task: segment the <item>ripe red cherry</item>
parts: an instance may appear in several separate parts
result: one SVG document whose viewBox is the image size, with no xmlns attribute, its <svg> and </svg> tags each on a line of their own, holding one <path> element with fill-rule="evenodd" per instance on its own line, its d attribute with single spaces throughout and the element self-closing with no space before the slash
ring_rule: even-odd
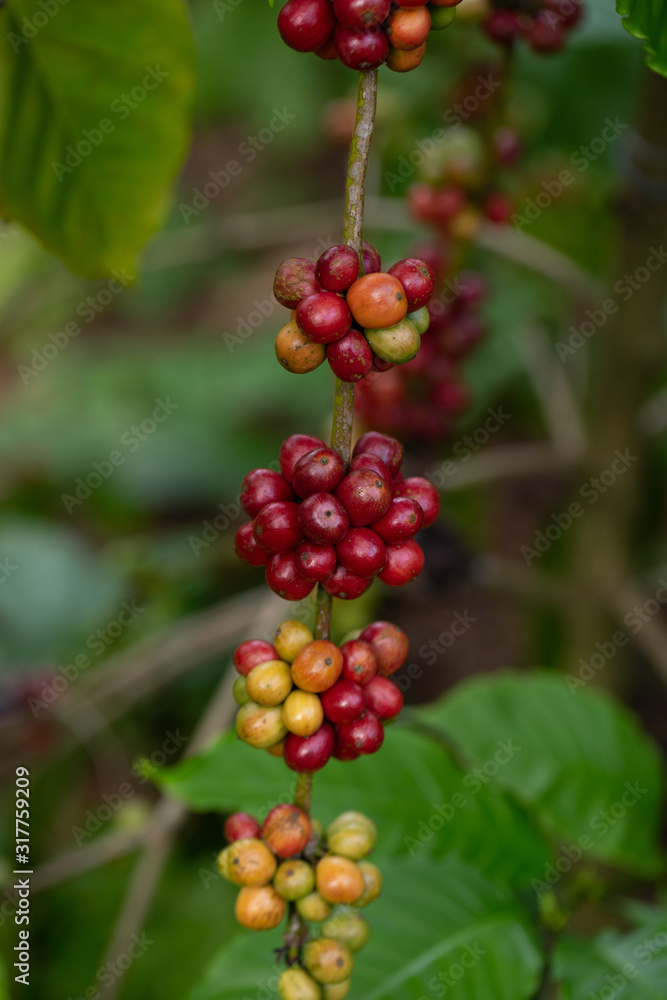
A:
<svg viewBox="0 0 667 1000">
<path fill-rule="evenodd" d="M 376 676 L 370 680 L 363 690 L 365 694 L 367 707 L 382 720 L 387 720 L 395 718 L 403 708 L 404 700 L 402 693 L 395 683 L 383 676 Z"/>
<path fill-rule="evenodd" d="M 487 286 L 483 277 L 477 271 L 464 271 L 459 275 L 457 283 L 457 289 L 458 293 L 454 305 L 454 311 L 457 313 L 470 306 L 480 302 L 487 296 Z"/>
<path fill-rule="evenodd" d="M 295 552 L 274 555 L 270 560 L 266 568 L 266 581 L 269 587 L 279 596 L 287 600 L 301 600 L 308 596 L 314 587 L 314 583 L 307 580 L 297 572 Z"/>
<path fill-rule="evenodd" d="M 364 274 L 377 273 L 381 272 L 381 257 L 375 246 L 365 240 L 363 243 L 362 260 Z"/>
<path fill-rule="evenodd" d="M 362 29 L 371 24 L 381 24 L 389 15 L 391 7 L 391 0 L 334 0 L 334 13 L 338 22 L 346 27 Z"/>
<path fill-rule="evenodd" d="M 253 522 L 253 532 L 255 540 L 260 547 L 273 554 L 290 552 L 295 549 L 303 537 L 303 532 L 300 528 L 298 518 L 300 504 L 289 501 L 277 501 L 268 504 L 260 510 Z"/>
<path fill-rule="evenodd" d="M 390 470 L 384 461 L 376 455 L 366 452 L 361 452 L 353 456 L 350 466 L 350 473 L 359 469 L 369 469 L 375 472 L 388 483 L 391 483 L 393 477 Z"/>
<path fill-rule="evenodd" d="M 323 544 L 335 544 L 343 539 L 348 529 L 350 521 L 347 511 L 341 502 L 332 494 L 325 492 L 320 492 L 311 495 L 300 504 L 298 517 L 300 526 L 303 532 L 310 540 Z"/>
<path fill-rule="evenodd" d="M 354 681 L 363 686 L 367 684 L 376 674 L 378 670 L 378 663 L 372 648 L 370 642 L 360 639 L 346 641 L 340 648 L 343 658 L 343 666 L 341 678 Z"/>
<path fill-rule="evenodd" d="M 284 746 L 284 760 L 289 768 L 299 772 L 312 773 L 324 767 L 332 755 L 335 743 L 334 730 L 330 723 L 325 721 L 317 732 L 307 737 L 300 737 L 292 733 L 288 733 Z"/>
<path fill-rule="evenodd" d="M 337 731 L 336 734 L 333 754 L 334 758 L 341 761 L 349 761 L 357 759 L 361 756 L 360 752 L 353 747 L 346 744 L 342 741 Z"/>
<path fill-rule="evenodd" d="M 372 523 L 371 528 L 386 544 L 393 544 L 413 538 L 422 527 L 424 519 L 424 514 L 422 509 L 416 501 L 409 497 L 398 496 L 393 498 L 387 512 L 377 521 Z"/>
<path fill-rule="evenodd" d="M 352 323 L 352 315 L 345 299 L 335 293 L 322 290 L 302 300 L 296 310 L 296 318 L 297 324 L 301 330 L 309 339 L 318 343 L 329 344 L 339 339 L 349 331 Z"/>
<path fill-rule="evenodd" d="M 270 503 L 277 501 L 295 500 L 294 492 L 290 485 L 279 472 L 267 469 L 254 469 L 244 477 L 240 495 L 241 503 L 245 512 L 251 517 L 255 517 L 263 507 Z"/>
<path fill-rule="evenodd" d="M 378 25 L 374 24 L 362 30 L 345 27 L 339 23 L 335 28 L 334 39 L 335 46 L 339 58 L 343 64 L 352 69 L 365 71 L 377 68 L 386 60 L 389 50 L 389 42 L 383 29 Z"/>
<path fill-rule="evenodd" d="M 384 569 L 377 575 L 381 581 L 390 586 L 402 586 L 414 580 L 423 569 L 425 560 L 423 551 L 413 539 L 393 545 L 386 546 L 386 555 Z"/>
<path fill-rule="evenodd" d="M 411 312 L 424 306 L 432 296 L 435 286 L 435 276 L 433 271 L 424 261 L 417 258 L 406 258 L 393 265 L 388 272 L 400 281 L 404 289 L 408 302 L 408 311 Z"/>
<path fill-rule="evenodd" d="M 503 192 L 497 192 L 488 196 L 483 205 L 485 217 L 495 224 L 505 224 L 510 220 L 514 209 L 514 204 L 511 198 Z"/>
<path fill-rule="evenodd" d="M 337 729 L 341 742 L 355 749 L 361 754 L 371 754 L 380 749 L 384 739 L 384 729 L 378 717 L 368 709 L 360 718 L 352 722 L 339 724 Z"/>
<path fill-rule="evenodd" d="M 366 707 L 366 699 L 363 688 L 359 684 L 349 680 L 341 679 L 331 688 L 320 696 L 325 715 L 332 723 L 342 723 L 351 722 L 360 717 Z"/>
<path fill-rule="evenodd" d="M 357 382 L 368 374 L 372 366 L 372 351 L 365 337 L 357 330 L 352 329 L 341 338 L 327 347 L 327 359 L 335 376 L 345 382 L 352 383 Z"/>
<path fill-rule="evenodd" d="M 233 658 L 234 665 L 240 674 L 244 676 L 248 676 L 252 669 L 259 664 L 280 658 L 274 646 L 267 642 L 260 640 L 247 640 L 239 645 L 235 651 Z"/>
<path fill-rule="evenodd" d="M 316 277 L 322 287 L 331 292 L 345 292 L 359 276 L 359 256 L 354 248 L 346 245 L 336 245 L 327 249 L 319 258 L 316 265 Z"/>
<path fill-rule="evenodd" d="M 336 496 L 344 506 L 349 516 L 350 524 L 356 527 L 365 526 L 382 516 L 388 508 L 391 501 L 391 491 L 389 485 L 372 470 L 360 469 L 348 474 L 341 482 L 335 492 Z"/>
<path fill-rule="evenodd" d="M 228 817 L 224 825 L 224 834 L 227 840 L 231 843 L 239 839 L 258 838 L 261 836 L 261 829 L 260 825 L 256 819 L 247 813 L 241 812 L 237 812 Z"/>
<path fill-rule="evenodd" d="M 305 258 L 292 257 L 282 262 L 278 268 L 275 276 L 273 288 L 274 295 L 278 302 L 290 309 L 295 309 L 302 299 L 319 291 L 319 285 L 315 276 L 315 263 Z"/>
<path fill-rule="evenodd" d="M 347 570 L 339 564 L 334 573 L 325 580 L 322 585 L 325 591 L 333 596 L 343 600 L 352 600 L 356 599 L 366 592 L 372 583 L 372 577 L 362 577 Z"/>
<path fill-rule="evenodd" d="M 469 406 L 470 402 L 470 391 L 464 383 L 453 380 L 449 382 L 437 384 L 431 398 L 434 406 L 443 413 L 448 416 L 457 416 Z"/>
<path fill-rule="evenodd" d="M 435 192 L 433 203 L 433 220 L 441 225 L 445 225 L 466 206 L 466 195 L 464 191 L 459 188 L 446 188 Z"/>
<path fill-rule="evenodd" d="M 373 371 L 383 373 L 395 367 L 393 363 L 384 360 L 373 352 L 372 357 L 373 358 L 372 365 Z"/>
<path fill-rule="evenodd" d="M 289 47 L 301 52 L 312 52 L 323 47 L 327 42 L 335 27 L 335 18 L 330 0 L 288 0 L 278 16 L 278 29 L 283 40 Z"/>
<path fill-rule="evenodd" d="M 378 673 L 385 676 L 392 674 L 402 666 L 409 652 L 409 642 L 406 634 L 397 626 L 387 621 L 377 621 L 372 623 L 363 630 L 359 639 L 369 644 L 377 662 Z M 345 653 L 344 658 L 343 676 L 345 674 Z"/>
<path fill-rule="evenodd" d="M 311 435 L 301 434 L 294 434 L 287 438 L 283 443 L 280 449 L 279 458 L 280 469 L 283 477 L 288 483 L 292 483 L 294 469 L 301 456 L 319 447 L 326 447 L 324 441 Z"/>
<path fill-rule="evenodd" d="M 388 467 L 394 477 L 399 470 L 403 460 L 404 454 L 402 445 L 394 438 L 376 431 L 371 431 L 362 435 L 356 443 L 353 452 L 353 456 L 367 452 L 375 455 L 382 459 Z"/>
<path fill-rule="evenodd" d="M 345 463 L 338 453 L 332 449 L 324 446 L 307 453 L 301 457 L 294 468 L 293 479 L 293 486 L 296 492 L 300 497 L 305 498 L 317 492 L 333 492 L 345 474 Z"/>
<path fill-rule="evenodd" d="M 253 530 L 253 522 L 249 521 L 240 527 L 236 533 L 235 538 L 235 550 L 238 557 L 242 561 L 247 564 L 255 567 L 264 566 L 268 563 L 270 557 L 268 552 L 259 547 L 254 537 Z"/>
<path fill-rule="evenodd" d="M 281 858 L 292 857 L 301 853 L 311 838 L 312 832 L 312 826 L 308 815 L 299 806 L 282 803 L 270 809 L 261 827 L 262 837 L 277 856 Z"/>
<path fill-rule="evenodd" d="M 296 551 L 296 569 L 304 578 L 313 582 L 322 582 L 334 572 L 337 564 L 337 555 L 335 547 L 329 544 L 319 544 L 308 539 L 299 544 Z"/>
<path fill-rule="evenodd" d="M 493 11 L 486 19 L 483 23 L 483 28 L 487 35 L 493 40 L 501 44 L 510 44 L 521 32 L 521 27 L 519 19 L 515 13 L 508 10 L 499 9 Z"/>
<path fill-rule="evenodd" d="M 555 52 L 561 49 L 565 42 L 565 37 L 559 25 L 552 23 L 554 15 L 548 11 L 538 10 L 528 36 L 529 42 L 534 51 L 545 53 Z"/>
<path fill-rule="evenodd" d="M 362 577 L 372 577 L 383 568 L 385 560 L 385 545 L 381 538 L 373 530 L 363 527 L 350 529 L 344 539 L 336 545 L 336 550 L 339 563 L 349 572 Z"/>
<path fill-rule="evenodd" d="M 410 497 L 415 500 L 423 510 L 424 514 L 423 527 L 429 527 L 436 519 L 439 513 L 440 499 L 437 489 L 424 477 L 410 477 L 396 484 L 394 496 Z"/>
</svg>

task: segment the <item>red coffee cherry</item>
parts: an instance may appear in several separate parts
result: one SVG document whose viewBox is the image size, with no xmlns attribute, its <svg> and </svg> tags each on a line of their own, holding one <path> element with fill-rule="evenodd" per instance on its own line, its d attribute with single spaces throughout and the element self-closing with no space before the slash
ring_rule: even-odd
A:
<svg viewBox="0 0 667 1000">
<path fill-rule="evenodd" d="M 379 457 L 370 453 L 363 452 L 354 455 L 350 464 L 350 473 L 359 469 L 369 469 L 375 471 L 386 483 L 392 483 L 393 476 L 387 464 Z"/>
<path fill-rule="evenodd" d="M 324 767 L 331 757 L 334 749 L 335 740 L 333 727 L 325 721 L 317 732 L 307 737 L 301 737 L 289 732 L 285 740 L 284 757 L 285 762 L 290 769 L 300 772 L 312 773 Z"/>
<path fill-rule="evenodd" d="M 319 258 L 316 265 L 316 277 L 322 287 L 331 292 L 345 292 L 359 276 L 359 257 L 355 249 L 346 245 L 336 245 L 327 249 Z"/>
<path fill-rule="evenodd" d="M 425 561 L 424 554 L 418 543 L 413 540 L 386 546 L 386 553 L 384 569 L 377 575 L 380 580 L 390 586 L 402 586 L 414 580 L 423 569 Z"/>
<path fill-rule="evenodd" d="M 287 501 L 295 499 L 294 491 L 280 473 L 267 469 L 255 469 L 248 473 L 244 478 L 240 494 L 241 504 L 245 512 L 253 519 L 267 504 L 278 501 Z"/>
<path fill-rule="evenodd" d="M 508 45 L 518 36 L 521 34 L 521 25 L 518 17 L 514 12 L 502 9 L 498 9 L 493 11 L 482 24 L 483 29 L 491 39 L 501 44 Z"/>
<path fill-rule="evenodd" d="M 330 0 L 288 0 L 278 16 L 278 29 L 283 40 L 288 46 L 300 52 L 314 52 L 326 44 L 334 29 L 336 21 Z"/>
<path fill-rule="evenodd" d="M 565 38 L 562 29 L 556 24 L 552 23 L 553 14 L 544 10 L 538 10 L 528 36 L 529 44 L 534 51 L 542 53 L 550 53 L 558 51 L 564 46 Z"/>
<path fill-rule="evenodd" d="M 343 742 L 336 731 L 336 735 L 334 749 L 332 756 L 336 759 L 342 761 L 350 761 L 358 759 L 361 755 L 359 751 Z"/>
<path fill-rule="evenodd" d="M 362 29 L 371 24 L 381 24 L 389 15 L 391 7 L 391 0 L 334 0 L 334 12 L 338 22 L 348 28 Z"/>
<path fill-rule="evenodd" d="M 389 45 L 386 34 L 379 25 L 372 25 L 362 30 L 347 28 L 339 24 L 335 27 L 334 40 L 337 54 L 343 64 L 354 70 L 365 71 L 377 68 L 386 60 L 389 50 Z"/>
<path fill-rule="evenodd" d="M 386 544 L 394 544 L 411 539 L 416 535 L 423 525 L 424 519 L 424 513 L 417 501 L 409 497 L 399 496 L 393 498 L 387 511 L 380 519 L 372 523 L 370 527 Z"/>
<path fill-rule="evenodd" d="M 227 840 L 231 843 L 238 840 L 245 839 L 258 838 L 262 835 L 260 825 L 256 819 L 247 813 L 241 812 L 237 812 L 228 817 L 224 826 L 224 834 Z"/>
<path fill-rule="evenodd" d="M 514 204 L 511 198 L 503 192 L 495 192 L 487 197 L 484 202 L 483 209 L 485 215 L 489 220 L 495 224 L 506 224 L 511 219 L 514 209 Z"/>
<path fill-rule="evenodd" d="M 283 858 L 292 857 L 301 853 L 311 838 L 312 832 L 312 826 L 308 816 L 300 807 L 290 804 L 279 804 L 270 810 L 263 823 L 261 829 L 262 837 L 278 857 Z"/>
<path fill-rule="evenodd" d="M 352 747 L 361 754 L 371 754 L 379 751 L 384 739 L 384 729 L 378 717 L 368 709 L 361 717 L 350 723 L 344 723 L 338 726 L 337 730 L 342 742 Z"/>
<path fill-rule="evenodd" d="M 333 493 L 345 474 L 345 463 L 338 453 L 332 449 L 325 446 L 314 450 L 302 456 L 296 464 L 293 475 L 293 488 L 300 497 L 305 498 L 317 492 Z"/>
<path fill-rule="evenodd" d="M 318 343 L 327 344 L 337 341 L 349 331 L 352 323 L 352 315 L 345 299 L 335 293 L 322 290 L 301 301 L 296 309 L 296 320 L 299 327 L 310 339 Z"/>
<path fill-rule="evenodd" d="M 398 686 L 384 676 L 377 676 L 372 678 L 363 690 L 365 694 L 367 707 L 382 720 L 387 720 L 395 718 L 403 708 L 404 700 L 403 695 Z"/>
<path fill-rule="evenodd" d="M 314 582 L 322 582 L 335 571 L 338 557 L 334 545 L 320 544 L 307 539 L 299 544 L 296 551 L 296 567 L 298 572 L 307 580 Z"/>
<path fill-rule="evenodd" d="M 435 521 L 439 513 L 440 499 L 437 489 L 424 477 L 409 477 L 396 485 L 394 492 L 395 497 L 408 497 L 416 501 L 422 509 L 424 513 L 423 527 L 427 527 Z"/>
<path fill-rule="evenodd" d="M 299 525 L 304 534 L 311 540 L 323 544 L 335 544 L 344 537 L 349 527 L 350 519 L 346 509 L 337 497 L 327 492 L 319 492 L 308 497 L 300 504 L 298 518 Z"/>
<path fill-rule="evenodd" d="M 254 640 L 246 640 L 237 647 L 234 653 L 233 660 L 234 665 L 240 674 L 244 676 L 248 676 L 252 669 L 259 664 L 273 660 L 279 659 L 278 653 L 273 645 L 265 641 L 252 639 Z"/>
<path fill-rule="evenodd" d="M 278 302 L 289 309 L 296 309 L 302 299 L 319 291 L 319 285 L 315 276 L 315 263 L 304 258 L 292 257 L 282 262 L 278 268 L 275 276 L 273 288 L 274 295 Z"/>
<path fill-rule="evenodd" d="M 235 538 L 235 550 L 237 555 L 240 560 L 249 565 L 257 567 L 264 566 L 268 563 L 270 557 L 269 553 L 259 547 L 254 537 L 253 530 L 253 522 L 249 521 L 240 527 L 236 533 Z"/>
<path fill-rule="evenodd" d="M 253 532 L 255 540 L 260 547 L 271 554 L 292 552 L 302 539 L 303 533 L 298 522 L 299 504 L 291 501 L 277 501 L 268 504 L 262 508 L 255 518 Z"/>
<path fill-rule="evenodd" d="M 340 723 L 351 722 L 360 717 L 366 707 L 365 689 L 353 681 L 343 679 L 339 679 L 334 686 L 322 694 L 321 699 L 323 709 L 326 717 L 333 723 Z"/>
<path fill-rule="evenodd" d="M 367 684 L 376 674 L 378 670 L 378 664 L 370 642 L 362 639 L 345 641 L 340 648 L 343 658 L 343 666 L 341 677 L 348 680 L 354 681 L 362 686 Z"/>
<path fill-rule="evenodd" d="M 385 462 L 390 471 L 394 476 L 399 472 L 404 456 L 403 446 L 394 437 L 375 431 L 371 431 L 362 435 L 356 443 L 353 452 L 353 457 L 366 452 L 375 455 Z"/>
<path fill-rule="evenodd" d="M 372 577 L 362 577 L 345 569 L 342 565 L 338 565 L 334 573 L 325 580 L 322 585 L 324 590 L 333 596 L 343 600 L 355 600 L 368 590 L 372 583 Z"/>
<path fill-rule="evenodd" d="M 273 555 L 266 568 L 266 581 L 269 587 L 279 596 L 287 600 L 297 601 L 305 598 L 310 594 L 314 586 L 313 582 L 305 579 L 297 570 L 295 552 Z"/>
<path fill-rule="evenodd" d="M 387 510 L 391 501 L 391 491 L 387 483 L 371 470 L 360 469 L 347 475 L 341 482 L 335 492 L 336 497 L 344 505 L 349 517 L 350 524 L 355 527 L 365 526 L 380 518 Z"/>
<path fill-rule="evenodd" d="M 344 539 L 336 545 L 336 550 L 339 563 L 349 572 L 361 577 L 372 577 L 383 568 L 385 561 L 385 545 L 379 535 L 369 528 L 361 527 L 350 529 Z"/>
<path fill-rule="evenodd" d="M 435 286 L 435 275 L 431 268 L 424 261 L 417 258 L 407 258 L 396 263 L 390 268 L 388 273 L 396 277 L 402 285 L 407 298 L 409 313 L 425 306 L 433 294 Z"/>
<path fill-rule="evenodd" d="M 343 658 L 340 650 L 333 642 L 318 639 L 308 644 L 299 651 L 292 664 L 292 677 L 296 686 L 305 691 L 315 693 L 320 693 L 326 691 L 334 685 L 340 676 L 342 670 Z"/>
<path fill-rule="evenodd" d="M 363 630 L 359 638 L 369 644 L 376 660 L 378 673 L 385 676 L 392 674 L 402 666 L 406 659 L 409 651 L 409 641 L 404 631 L 394 624 L 384 621 L 377 621 L 372 623 Z M 343 654 L 345 663 L 345 653 L 342 648 Z"/>
<path fill-rule="evenodd" d="M 364 274 L 376 273 L 381 271 L 381 257 L 375 246 L 365 240 L 363 243 L 362 260 Z"/>
<path fill-rule="evenodd" d="M 286 481 L 291 484 L 295 467 L 301 457 L 311 451 L 319 447 L 326 447 L 325 442 L 319 438 L 304 434 L 294 434 L 287 438 L 280 447 L 279 460 L 281 474 Z"/>
<path fill-rule="evenodd" d="M 404 319 L 408 310 L 406 295 L 399 280 L 392 275 L 384 273 L 371 273 L 360 277 L 348 290 L 347 301 L 355 321 L 363 328 L 382 329 L 392 326 Z"/>
<path fill-rule="evenodd" d="M 345 382 L 351 383 L 358 382 L 368 374 L 372 366 L 372 352 L 366 339 L 358 330 L 352 329 L 341 338 L 327 347 L 327 359 L 334 374 L 338 378 Z"/>
</svg>

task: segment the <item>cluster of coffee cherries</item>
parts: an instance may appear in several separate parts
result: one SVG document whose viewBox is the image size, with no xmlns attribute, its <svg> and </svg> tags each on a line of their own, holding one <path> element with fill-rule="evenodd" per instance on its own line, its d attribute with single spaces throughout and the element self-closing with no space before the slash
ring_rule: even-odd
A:
<svg viewBox="0 0 667 1000">
<path fill-rule="evenodd" d="M 379 751 L 384 739 L 383 724 L 395 720 L 404 705 L 400 688 L 388 677 L 404 664 L 409 648 L 407 636 L 400 628 L 388 622 L 377 621 L 367 626 L 357 638 L 347 640 L 340 647 L 328 640 L 316 639 L 308 627 L 296 620 L 287 620 L 278 627 L 272 644 L 262 640 L 246 640 L 235 650 L 233 661 L 239 675 L 234 683 L 234 695 L 239 707 L 235 726 L 239 738 L 256 748 L 268 750 L 273 756 L 282 756 L 288 767 L 299 772 L 312 773 L 324 767 L 331 757 L 347 761 Z"/>
<path fill-rule="evenodd" d="M 348 245 L 335 245 L 326 250 L 316 262 L 305 258 L 288 258 L 278 267 L 273 288 L 275 299 L 293 312 L 291 320 L 278 333 L 275 346 L 277 360 L 288 371 L 300 374 L 314 370 L 327 360 L 334 374 L 344 382 L 356 383 L 373 369 L 384 371 L 393 364 L 405 363 L 417 354 L 420 344 L 420 336 L 428 327 L 427 303 L 434 289 L 434 275 L 424 260 L 409 258 L 399 261 L 385 273 L 381 271 L 381 256 L 371 244 L 363 243 L 363 274 L 360 278 L 359 254 Z"/>
<path fill-rule="evenodd" d="M 583 7 L 579 0 L 497 0 L 483 23 L 484 32 L 494 41 L 508 47 L 520 39 L 525 39 L 534 51 L 540 53 L 550 53 L 558 51 L 563 48 L 568 34 L 578 23 L 583 12 Z"/>
<path fill-rule="evenodd" d="M 446 271 L 440 271 L 447 263 L 436 244 L 431 247 L 423 246 L 421 251 L 438 274 L 441 292 L 429 302 L 430 324 L 428 337 L 424 338 L 419 354 L 409 363 L 378 377 L 369 376 L 359 384 L 354 406 L 361 417 L 387 432 L 400 430 L 409 438 L 419 441 L 437 441 L 451 433 L 453 421 L 463 413 L 470 403 L 470 394 L 461 369 L 461 364 L 482 341 L 486 333 L 486 324 L 479 311 L 486 295 L 486 284 L 480 274 L 472 270 L 461 272 L 454 279 L 446 277 Z"/>
<path fill-rule="evenodd" d="M 390 0 L 288 0 L 278 16 L 278 26 L 283 42 L 299 52 L 312 52 L 324 59 L 339 59 L 345 66 L 358 71 L 373 70 L 385 63 L 395 72 L 407 72 L 417 67 L 424 59 L 427 38 L 431 30 L 440 30 L 449 26 L 454 20 L 456 6 L 461 0 L 401 0 L 397 3 Z"/>
<path fill-rule="evenodd" d="M 413 536 L 434 522 L 439 512 L 439 494 L 425 477 L 402 478 L 403 447 L 398 441 L 380 432 L 367 432 L 357 441 L 348 470 L 342 458 L 319 438 L 298 433 L 286 439 L 280 449 L 280 472 L 256 468 L 245 477 L 241 492 L 242 507 L 253 520 L 242 525 L 235 536 L 237 556 L 252 566 L 264 566 L 268 585 L 278 595 L 289 600 L 301 600 L 308 596 L 318 582 L 332 596 L 347 600 L 358 598 L 369 588 L 375 576 L 389 586 L 401 586 L 413 580 L 423 569 L 425 555 Z"/>
<path fill-rule="evenodd" d="M 268 930 L 277 927 L 286 915 L 291 917 L 285 936 L 286 947 L 282 951 L 288 966 L 281 975 L 278 988 L 282 1000 L 342 1000 L 348 994 L 355 953 L 365 946 L 370 936 L 370 927 L 359 911 L 378 897 L 382 886 L 382 876 L 377 866 L 365 859 L 375 845 L 378 833 L 370 818 L 358 812 L 346 812 L 337 817 L 326 830 L 296 805 L 280 804 L 271 809 L 262 825 L 248 813 L 235 813 L 226 820 L 224 831 L 228 844 L 218 856 L 217 863 L 222 876 L 240 888 L 235 910 L 238 921 L 251 930 Z M 319 931 L 311 933 L 310 924 L 320 925 Z"/>
</svg>

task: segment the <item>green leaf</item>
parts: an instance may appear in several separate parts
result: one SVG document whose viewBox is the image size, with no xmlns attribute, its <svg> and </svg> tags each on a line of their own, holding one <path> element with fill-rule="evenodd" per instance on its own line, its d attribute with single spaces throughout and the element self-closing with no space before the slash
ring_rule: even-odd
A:
<svg viewBox="0 0 667 1000">
<path fill-rule="evenodd" d="M 132 268 L 137 253 L 160 224 L 166 208 L 168 190 L 186 149 L 190 103 L 194 84 L 192 39 L 183 0 L 118 0 L 113 4 L 96 0 L 36 0 L 7 0 L 3 26 L 2 76 L 0 80 L 0 209 L 5 217 L 22 223 L 74 270 L 92 278 L 108 274 L 115 269 Z"/>
<path fill-rule="evenodd" d="M 667 977 L 667 922 L 665 911 L 656 909 L 653 918 L 629 934 L 621 934 L 615 930 L 607 930 L 593 940 L 584 941 L 572 938 L 564 939 L 560 944 L 555 955 L 554 974 L 561 984 L 562 1000 L 590 1000 L 591 995 L 595 997 L 628 997 L 628 1000 L 664 1000 Z"/>
<path fill-rule="evenodd" d="M 601 859 L 640 874 L 652 874 L 659 866 L 658 835 L 664 784 L 662 765 L 656 749 L 627 710 L 599 691 L 571 686 L 572 678 L 544 673 L 520 674 L 509 673 L 464 684 L 437 706 L 423 711 L 423 717 L 447 731 L 479 771 L 480 780 L 496 782 L 534 812 L 549 836 L 568 847 L 581 848 L 582 857 Z"/>
<path fill-rule="evenodd" d="M 660 75 L 667 76 L 667 0 L 617 0 L 616 5 L 617 12 L 621 15 L 623 25 L 629 33 L 645 42 L 644 47 L 647 54 L 646 64 Z"/>
<path fill-rule="evenodd" d="M 384 892 L 368 913 L 373 932 L 368 946 L 355 956 L 351 995 L 356 1000 L 413 1000 L 419 996 L 442 997 L 451 989 L 457 1000 L 522 1000 L 532 995 L 539 977 L 542 960 L 524 915 L 510 895 L 487 882 L 478 871 L 454 859 L 437 864 L 424 857 L 418 861 L 383 865 Z M 268 938 L 241 934 L 217 955 L 203 983 L 193 990 L 188 1000 L 237 1000 L 274 995 L 279 972 L 268 957 L 269 950 L 278 945 L 278 934 Z"/>
<path fill-rule="evenodd" d="M 0 959 L 0 1000 L 9 1000 L 7 981 L 5 971 L 4 963 Z"/>
<path fill-rule="evenodd" d="M 426 853 L 436 856 L 456 852 L 465 860 L 472 861 L 488 875 L 521 886 L 542 873 L 549 860 L 549 849 L 517 806 L 487 789 L 470 790 L 465 783 L 465 775 L 437 743 L 399 727 L 389 729 L 381 753 L 346 763 L 333 760 L 315 777 L 313 814 L 326 823 L 348 808 L 359 808 L 371 815 L 383 832 L 376 849 L 385 855 L 407 853 L 413 857 Z M 242 808 L 262 818 L 275 803 L 294 799 L 294 777 L 281 760 L 247 747 L 231 733 L 198 757 L 189 758 L 173 768 L 156 772 L 155 779 L 166 791 L 184 801 L 195 810 L 231 811 Z"/>
</svg>

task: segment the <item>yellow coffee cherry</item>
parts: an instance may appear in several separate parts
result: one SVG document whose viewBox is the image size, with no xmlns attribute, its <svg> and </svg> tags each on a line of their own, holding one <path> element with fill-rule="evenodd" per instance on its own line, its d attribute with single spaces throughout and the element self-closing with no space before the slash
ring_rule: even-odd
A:
<svg viewBox="0 0 667 1000">
<path fill-rule="evenodd" d="M 236 918 L 242 926 L 255 930 L 268 930 L 280 925 L 286 911 L 286 903 L 275 891 L 271 885 L 259 887 L 245 887 L 241 889 L 236 900 L 235 911 Z"/>
<path fill-rule="evenodd" d="M 288 730 L 298 736 L 309 736 L 315 733 L 322 725 L 325 716 L 319 695 L 299 690 L 293 690 L 287 697 L 282 707 L 282 714 L 283 722 Z"/>
<path fill-rule="evenodd" d="M 364 889 L 362 894 L 356 901 L 354 905 L 357 907 L 363 907 L 374 901 L 380 894 L 382 886 L 382 875 L 378 867 L 369 861 L 362 860 L 358 862 L 357 866 L 362 875 L 364 883 Z"/>
<path fill-rule="evenodd" d="M 280 706 L 261 706 L 251 700 L 239 709 L 236 718 L 236 728 L 239 738 L 258 749 L 266 749 L 275 745 L 283 740 L 288 733 L 282 721 L 282 714 Z"/>
<path fill-rule="evenodd" d="M 223 877 L 240 886 L 263 886 L 271 882 L 276 872 L 277 864 L 276 858 L 264 842 L 257 838 L 244 838 L 233 842 L 218 855 L 217 862 L 218 867 Z"/>
<path fill-rule="evenodd" d="M 313 891 L 315 883 L 315 875 L 312 866 L 302 859 L 285 860 L 280 864 L 273 879 L 273 886 L 281 897 L 289 901 L 296 901 L 308 895 Z"/>
<path fill-rule="evenodd" d="M 284 621 L 277 629 L 273 643 L 280 657 L 288 663 L 292 662 L 301 648 L 313 641 L 314 636 L 311 630 L 304 624 L 294 619 Z"/>
<path fill-rule="evenodd" d="M 281 975 L 278 984 L 278 989 L 282 1000 L 322 1000 L 322 989 L 308 974 L 305 970 L 297 967 L 287 968 Z"/>
<path fill-rule="evenodd" d="M 335 940 L 322 937 L 306 943 L 303 950 L 304 965 L 315 981 L 324 984 L 332 984 L 339 983 L 349 978 L 353 967 L 354 961 L 352 954 L 346 946 Z"/>
<path fill-rule="evenodd" d="M 250 698 L 259 705 L 268 706 L 275 706 L 282 705 L 292 688 L 293 684 L 289 664 L 281 660 L 270 660 L 254 667 L 245 679 L 247 692 Z"/>
<path fill-rule="evenodd" d="M 330 825 L 327 831 L 327 837 L 330 850 L 335 854 L 355 860 L 359 860 L 366 856 L 373 848 L 377 840 L 377 831 L 374 823 L 364 814 L 350 811 L 340 815 Z"/>
<path fill-rule="evenodd" d="M 322 987 L 322 994 L 323 1000 L 344 1000 L 347 996 L 351 987 L 351 980 L 347 979 L 339 983 L 326 985 Z"/>
<path fill-rule="evenodd" d="M 312 922 L 319 922 L 328 918 L 332 911 L 331 905 L 325 901 L 321 895 L 317 892 L 311 892 L 310 894 L 301 899 L 296 902 L 297 911 L 303 919 Z"/>
</svg>

